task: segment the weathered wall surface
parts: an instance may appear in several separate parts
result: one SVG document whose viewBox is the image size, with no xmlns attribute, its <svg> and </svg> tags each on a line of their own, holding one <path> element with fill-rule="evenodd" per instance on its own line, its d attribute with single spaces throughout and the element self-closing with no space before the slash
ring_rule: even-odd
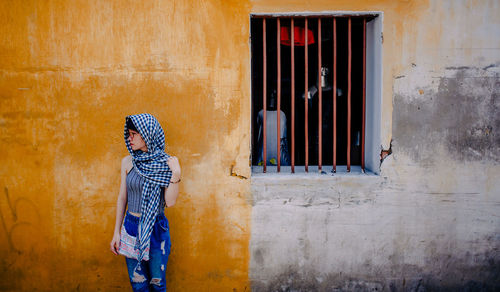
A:
<svg viewBox="0 0 500 292">
<path fill-rule="evenodd" d="M 111 254 L 109 247 L 113 229 L 121 158 L 127 154 L 123 139 L 124 118 L 127 114 L 150 112 L 158 118 L 166 131 L 167 152 L 178 156 L 184 169 L 178 204 L 166 212 L 170 221 L 173 247 L 167 270 L 169 291 L 249 291 L 248 277 L 250 213 L 248 180 L 232 175 L 230 171 L 249 178 L 248 158 L 249 148 L 249 93 L 248 6 L 239 2 L 199 1 L 0 1 L 0 162 L 0 291 L 130 291 L 124 259 Z"/>
<path fill-rule="evenodd" d="M 183 168 L 181 195 L 176 206 L 167 211 L 174 244 L 167 271 L 169 291 L 246 291 L 251 287 L 257 291 L 292 289 L 305 290 L 413 289 L 438 287 L 498 288 L 500 235 L 499 122 L 499 30 L 500 8 L 497 1 L 413 1 L 409 0 L 315 1 L 57 1 L 0 1 L 0 192 L 0 291 L 120 291 L 129 289 L 124 261 L 107 251 L 114 222 L 114 208 L 119 182 L 119 163 L 126 152 L 122 135 L 124 117 L 130 113 L 150 112 L 157 116 L 166 131 L 168 152 L 180 157 Z M 256 12 L 319 11 L 384 11 L 382 145 L 387 150 L 392 139 L 392 154 L 382 163 L 382 176 L 297 176 L 251 177 L 248 162 L 250 138 L 250 96 L 249 13 Z"/>
<path fill-rule="evenodd" d="M 380 176 L 320 176 L 252 175 L 253 199 L 250 272 L 253 290 L 258 291 L 306 291 L 411 290 L 416 291 L 442 289 L 456 290 L 467 289 L 475 290 L 500 289 L 500 164 L 500 117 L 500 38 L 500 3 L 496 1 L 369 1 L 349 5 L 343 1 L 296 3 L 285 5 L 279 1 L 268 7 L 268 0 L 255 3 L 254 11 L 378 10 L 384 12 L 382 142 L 387 150 L 392 139 L 392 154 L 382 163 Z"/>
</svg>

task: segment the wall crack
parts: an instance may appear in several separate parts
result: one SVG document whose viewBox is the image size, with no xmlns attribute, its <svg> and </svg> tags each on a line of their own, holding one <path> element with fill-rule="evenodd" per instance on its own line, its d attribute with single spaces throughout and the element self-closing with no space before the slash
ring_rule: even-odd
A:
<svg viewBox="0 0 500 292">
<path fill-rule="evenodd" d="M 382 148 L 384 147 L 382 146 L 381 145 L 380 162 L 380 168 L 383 162 L 386 158 L 387 157 L 392 154 L 392 144 L 393 140 L 391 139 L 389 147 L 390 148 L 386 150 Z"/>
</svg>

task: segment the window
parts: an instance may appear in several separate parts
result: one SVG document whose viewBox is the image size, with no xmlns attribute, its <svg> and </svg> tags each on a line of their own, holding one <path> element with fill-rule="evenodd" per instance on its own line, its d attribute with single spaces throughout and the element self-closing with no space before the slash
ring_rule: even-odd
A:
<svg viewBox="0 0 500 292">
<path fill-rule="evenodd" d="M 275 172 L 317 171 L 330 172 L 355 170 L 378 172 L 377 153 L 380 149 L 380 143 L 376 144 L 380 129 L 381 69 L 381 39 L 375 36 L 381 29 L 381 24 L 377 22 L 379 13 L 365 14 L 340 14 L 276 15 L 256 14 L 251 16 L 252 114 L 252 172 Z"/>
</svg>

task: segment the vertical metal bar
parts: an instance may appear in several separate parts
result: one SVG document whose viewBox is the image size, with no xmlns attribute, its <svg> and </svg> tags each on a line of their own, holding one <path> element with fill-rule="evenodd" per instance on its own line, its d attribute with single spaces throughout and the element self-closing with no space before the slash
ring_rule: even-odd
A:
<svg viewBox="0 0 500 292">
<path fill-rule="evenodd" d="M 362 111 L 363 109 L 362 118 L 362 124 L 361 145 L 361 165 L 363 173 L 365 170 L 365 154 L 364 150 L 365 146 L 365 125 L 366 103 L 366 18 L 364 18 L 363 21 L 363 88 L 362 99 L 363 97 L 362 106 Z"/>
<path fill-rule="evenodd" d="M 318 86 L 317 84 L 318 92 L 318 171 L 321 171 L 322 167 L 322 93 L 321 70 L 322 66 L 321 37 L 321 18 L 318 18 L 318 79 Z"/>
<path fill-rule="evenodd" d="M 295 61 L 294 50 L 294 20 L 292 17 L 291 22 L 291 120 L 291 126 L 292 124 L 291 133 L 292 138 L 291 145 L 291 172 L 294 173 L 295 171 L 295 114 L 295 64 L 294 59 Z"/>
<path fill-rule="evenodd" d="M 351 136 L 351 83 L 352 49 L 352 21 L 351 17 L 349 17 L 348 22 L 348 84 L 347 117 L 347 171 L 350 172 L 350 156 Z"/>
<path fill-rule="evenodd" d="M 308 172 L 308 154 L 309 156 L 308 149 L 309 145 L 308 140 L 308 20 L 309 19 L 305 18 L 305 28 L 304 32 L 305 36 L 305 94 L 304 98 L 305 108 L 305 171 Z"/>
<path fill-rule="evenodd" d="M 337 102 L 337 46 L 336 23 L 336 19 L 334 16 L 333 21 L 333 49 L 334 47 L 333 54 L 333 171 L 336 172 L 336 155 L 337 139 L 337 135 L 336 131 L 337 127 L 337 108 L 336 110 Z"/>
<path fill-rule="evenodd" d="M 267 79 L 266 81 L 267 75 L 267 67 L 266 44 L 266 20 L 267 19 L 263 18 L 263 172 L 266 173 L 267 159 L 267 142 L 266 131 L 267 127 L 266 123 L 267 101 Z"/>
<path fill-rule="evenodd" d="M 280 172 L 280 168 L 281 164 L 280 165 L 281 155 L 280 151 L 281 145 L 281 133 L 280 116 L 281 108 L 280 110 L 281 102 L 281 58 L 280 33 L 281 27 L 280 22 L 280 18 L 277 18 L 277 172 Z"/>
</svg>

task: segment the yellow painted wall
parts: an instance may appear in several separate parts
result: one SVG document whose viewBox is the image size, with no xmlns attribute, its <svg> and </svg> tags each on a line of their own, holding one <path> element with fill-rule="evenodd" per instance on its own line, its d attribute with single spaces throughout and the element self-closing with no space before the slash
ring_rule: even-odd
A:
<svg viewBox="0 0 500 292">
<path fill-rule="evenodd" d="M 119 186 L 120 159 L 127 154 L 123 138 L 124 116 L 148 111 L 157 117 L 165 129 L 168 153 L 179 156 L 183 169 L 181 193 L 176 206 L 166 212 L 171 225 L 173 248 L 168 267 L 168 285 L 171 291 L 241 291 L 248 289 L 249 206 L 249 181 L 230 175 L 231 168 L 240 175 L 248 177 L 249 129 L 249 84 L 248 7 L 237 2 L 159 1 L 0 1 L 0 134 L 1 138 L 0 195 L 0 224 L 0 291 L 32 291 L 36 289 L 48 291 L 126 291 L 130 290 L 124 259 L 111 254 L 109 248 L 115 217 L 114 213 Z"/>
<path fill-rule="evenodd" d="M 123 139 L 124 116 L 148 111 L 158 117 L 166 132 L 168 153 L 179 156 L 183 169 L 181 193 L 176 206 L 166 212 L 171 225 L 173 248 L 167 271 L 169 291 L 249 291 L 249 247 L 251 207 L 250 181 L 249 157 L 250 131 L 250 84 L 249 13 L 266 12 L 357 10 L 384 12 L 382 142 L 388 147 L 392 129 L 392 78 L 411 65 L 416 50 L 402 51 L 416 41 L 412 34 L 429 8 L 428 1 L 406 0 L 328 1 L 324 0 L 296 1 L 273 0 L 250 1 L 16 1 L 2 0 L 0 4 L 0 217 L 0 291 L 31 291 L 36 289 L 48 291 L 121 291 L 129 288 L 123 257 L 112 256 L 108 246 L 113 231 L 115 203 L 119 185 L 120 159 L 127 154 Z M 435 31 L 423 39 L 431 44 L 440 42 L 440 31 Z"/>
</svg>

